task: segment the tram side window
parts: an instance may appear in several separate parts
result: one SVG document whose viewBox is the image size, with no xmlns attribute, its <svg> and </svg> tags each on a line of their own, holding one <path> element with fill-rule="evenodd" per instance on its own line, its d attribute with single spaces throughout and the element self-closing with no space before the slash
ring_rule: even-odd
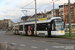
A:
<svg viewBox="0 0 75 50">
<path fill-rule="evenodd" d="M 39 24 L 37 24 L 37 30 L 41 30 L 41 25 Z"/>
<path fill-rule="evenodd" d="M 23 25 L 20 25 L 19 28 L 20 31 L 23 31 Z"/>
<path fill-rule="evenodd" d="M 47 24 L 37 24 L 37 30 L 47 30 Z"/>
<path fill-rule="evenodd" d="M 31 25 L 31 30 L 34 30 L 34 25 Z"/>
</svg>

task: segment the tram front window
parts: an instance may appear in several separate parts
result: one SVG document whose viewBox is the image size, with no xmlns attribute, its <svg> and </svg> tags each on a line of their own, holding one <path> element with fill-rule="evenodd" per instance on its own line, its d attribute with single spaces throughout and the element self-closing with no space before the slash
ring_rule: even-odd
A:
<svg viewBox="0 0 75 50">
<path fill-rule="evenodd" d="M 64 30 L 63 23 L 62 21 L 56 21 L 55 24 L 55 30 L 58 30 L 56 31 L 60 30 Z"/>
</svg>

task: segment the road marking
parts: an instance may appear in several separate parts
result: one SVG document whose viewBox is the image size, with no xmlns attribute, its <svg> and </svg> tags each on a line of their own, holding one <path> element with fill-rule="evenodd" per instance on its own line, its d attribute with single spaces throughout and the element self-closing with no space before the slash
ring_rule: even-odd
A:
<svg viewBox="0 0 75 50">
<path fill-rule="evenodd" d="M 25 46 L 27 45 L 21 44 L 19 45 L 23 46 Z"/>
<path fill-rule="evenodd" d="M 39 47 L 31 46 L 31 48 L 37 48 Z"/>
<path fill-rule="evenodd" d="M 10 44 L 16 45 L 16 43 L 12 43 Z"/>
<path fill-rule="evenodd" d="M 44 50 L 48 50 L 50 49 L 46 49 Z"/>
<path fill-rule="evenodd" d="M 33 40 L 31 41 L 35 41 L 37 40 Z"/>
</svg>

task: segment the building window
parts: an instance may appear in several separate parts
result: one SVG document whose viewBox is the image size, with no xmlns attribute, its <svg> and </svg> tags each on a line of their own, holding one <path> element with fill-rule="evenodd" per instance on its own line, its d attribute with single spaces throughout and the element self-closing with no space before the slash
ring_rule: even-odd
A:
<svg viewBox="0 0 75 50">
<path fill-rule="evenodd" d="M 74 6 L 71 6 L 71 8 L 74 8 Z"/>
<path fill-rule="evenodd" d="M 73 18 L 73 15 L 70 17 Z"/>
<path fill-rule="evenodd" d="M 6 18 L 5 21 L 8 21 Z"/>
<path fill-rule="evenodd" d="M 73 11 L 70 12 L 73 13 Z"/>
</svg>

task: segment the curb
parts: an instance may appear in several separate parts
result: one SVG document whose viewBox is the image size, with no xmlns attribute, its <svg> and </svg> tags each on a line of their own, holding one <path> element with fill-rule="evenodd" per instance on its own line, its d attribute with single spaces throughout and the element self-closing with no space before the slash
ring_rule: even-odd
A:
<svg viewBox="0 0 75 50">
<path fill-rule="evenodd" d="M 59 39 L 63 39 L 70 40 L 75 40 L 75 38 L 69 37 L 59 37 Z"/>
<path fill-rule="evenodd" d="M 64 38 L 71 40 L 75 40 L 75 38 L 65 37 Z"/>
</svg>

